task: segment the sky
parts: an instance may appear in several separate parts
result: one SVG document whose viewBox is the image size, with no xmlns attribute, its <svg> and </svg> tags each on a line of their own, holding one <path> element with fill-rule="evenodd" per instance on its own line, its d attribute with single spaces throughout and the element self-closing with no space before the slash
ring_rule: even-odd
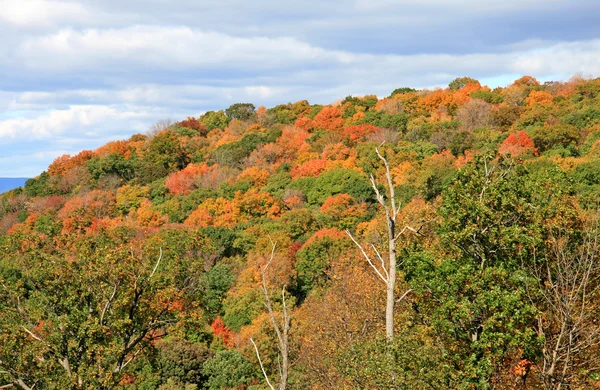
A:
<svg viewBox="0 0 600 390">
<path fill-rule="evenodd" d="M 474 0 L 314 0 L 277 2 L 269 0 L 0 0 L 0 177 L 36 177 L 58 156 L 100 147 L 106 142 L 146 131 L 160 119 L 180 120 L 241 102 L 269 106 L 306 99 L 313 103 L 327 104 L 349 95 L 377 94 L 384 97 L 397 87 L 430 88 L 445 86 L 456 77 L 471 76 L 492 87 L 506 85 L 523 75 L 532 75 L 541 81 L 566 80 L 576 73 L 590 77 L 600 77 L 600 23 L 600 2 L 587 0 L 505 0 L 501 2 Z"/>
</svg>

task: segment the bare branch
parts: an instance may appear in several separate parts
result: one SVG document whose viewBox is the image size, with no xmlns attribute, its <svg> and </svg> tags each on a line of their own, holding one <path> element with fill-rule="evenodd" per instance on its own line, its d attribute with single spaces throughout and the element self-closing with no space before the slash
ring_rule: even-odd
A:
<svg viewBox="0 0 600 390">
<path fill-rule="evenodd" d="M 397 217 L 398 213 L 395 197 L 395 191 L 391 175 L 391 171 L 387 159 L 381 155 L 380 150 L 381 146 L 386 142 L 384 141 L 375 149 L 376 153 L 379 158 L 384 164 L 386 171 L 386 177 L 387 181 L 391 207 L 392 211 L 392 219 L 395 221 Z"/>
<path fill-rule="evenodd" d="M 163 253 L 162 248 L 159 248 L 159 256 L 155 265 L 153 269 L 151 274 L 149 275 L 148 280 L 150 280 L 154 275 L 157 270 L 162 258 Z"/>
<path fill-rule="evenodd" d="M 408 289 L 405 293 L 396 300 L 397 303 L 401 302 L 405 297 L 413 291 L 412 289 Z"/>
<path fill-rule="evenodd" d="M 275 390 L 275 389 L 271 383 L 266 373 L 260 354 L 256 345 L 253 339 L 251 337 L 250 340 L 254 347 L 260 366 L 264 377 L 268 385 L 271 390 Z"/>
<path fill-rule="evenodd" d="M 375 270 L 376 274 L 380 277 L 382 281 L 386 284 L 388 283 L 388 279 L 385 277 L 383 275 L 374 264 L 362 246 L 352 235 L 349 230 L 345 230 L 346 233 L 360 250 L 364 257 L 372 268 Z M 387 274 L 387 269 L 386 272 Z"/>
<path fill-rule="evenodd" d="M 112 293 L 105 305 L 102 311 L 100 321 L 100 325 L 103 325 L 104 321 L 104 316 L 116 294 L 117 289 L 117 285 L 115 282 L 114 287 L 114 288 Z"/>
</svg>

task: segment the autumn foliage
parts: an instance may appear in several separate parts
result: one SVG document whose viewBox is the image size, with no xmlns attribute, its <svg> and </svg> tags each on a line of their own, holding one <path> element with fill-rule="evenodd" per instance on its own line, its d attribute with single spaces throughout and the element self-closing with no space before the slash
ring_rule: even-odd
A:
<svg viewBox="0 0 600 390">
<path fill-rule="evenodd" d="M 161 127 L 76 154 L 57 157 L 44 172 L 20 188 L 0 195 L 0 387 L 44 388 L 187 389 L 255 389 L 266 387 L 262 369 L 274 386 L 280 378 L 283 353 L 274 323 L 281 324 L 286 312 L 292 316 L 289 338 L 290 375 L 286 389 L 377 389 L 396 388 L 483 389 L 592 388 L 600 382 L 600 328 L 598 324 L 600 277 L 597 224 L 600 181 L 600 80 L 577 77 L 565 82 L 544 82 L 525 75 L 506 87 L 490 88 L 469 77 L 458 77 L 445 88 L 419 90 L 401 85 L 387 96 L 348 96 L 330 105 L 311 104 L 305 100 L 256 109 L 251 103 L 239 103 Z M 388 233 L 390 217 L 395 225 L 396 279 L 392 295 L 396 309 L 388 322 L 397 334 L 394 344 L 385 338 L 387 261 L 390 249 Z M 394 190 L 395 217 L 383 205 L 391 199 L 390 185 Z"/>
</svg>

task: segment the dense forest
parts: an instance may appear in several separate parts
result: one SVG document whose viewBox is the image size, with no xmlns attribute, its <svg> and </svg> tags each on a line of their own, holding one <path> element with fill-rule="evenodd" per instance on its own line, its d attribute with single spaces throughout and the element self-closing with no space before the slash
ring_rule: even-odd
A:
<svg viewBox="0 0 600 390">
<path fill-rule="evenodd" d="M 178 122 L 160 121 L 149 131 L 71 156 L 62 156 L 23 187 L 0 195 L 0 388 L 40 389 L 281 389 L 587 389 L 600 387 L 600 265 L 599 261 L 600 140 L 600 78 L 541 83 L 528 75 L 503 88 L 491 89 L 468 77 L 457 78 L 445 89 L 425 90 L 398 88 L 385 98 L 350 96 L 326 107 L 303 101 L 264 108 L 245 102 Z"/>
</svg>

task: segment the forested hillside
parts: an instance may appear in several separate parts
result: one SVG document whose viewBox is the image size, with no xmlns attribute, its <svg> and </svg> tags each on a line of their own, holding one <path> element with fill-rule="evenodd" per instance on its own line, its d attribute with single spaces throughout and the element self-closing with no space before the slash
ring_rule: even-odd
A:
<svg viewBox="0 0 600 390">
<path fill-rule="evenodd" d="M 327 107 L 303 101 L 266 108 L 243 102 L 176 123 L 160 122 L 151 131 L 55 160 L 39 177 L 28 180 L 23 188 L 0 195 L 0 386 L 28 389 L 508 389 L 585 389 L 600 387 L 600 281 L 598 211 L 600 196 L 600 78 L 541 83 L 526 75 L 505 88 L 491 89 L 468 77 L 456 79 L 447 88 L 434 90 L 397 89 L 387 97 L 348 97 Z"/>
</svg>

